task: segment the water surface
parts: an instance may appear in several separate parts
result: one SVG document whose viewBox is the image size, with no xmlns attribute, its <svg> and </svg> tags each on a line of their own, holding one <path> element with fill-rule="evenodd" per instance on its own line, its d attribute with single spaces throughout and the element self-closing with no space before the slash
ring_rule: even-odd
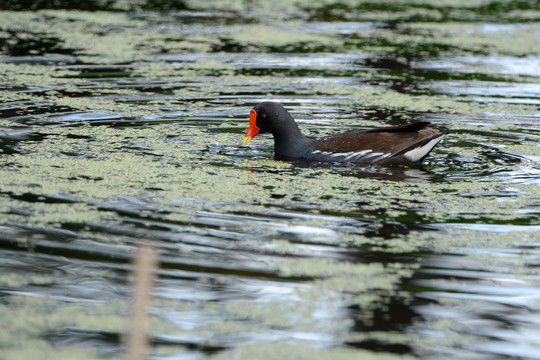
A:
<svg viewBox="0 0 540 360">
<path fill-rule="evenodd" d="M 2 11 L 0 30 L 0 302 L 2 356 L 10 359 L 121 358 L 129 315 L 131 260 L 138 245 L 149 241 L 158 249 L 160 261 L 151 309 L 152 359 L 455 358 L 479 359 L 539 358 L 540 256 L 540 126 L 540 46 L 535 36 L 540 30 L 540 14 L 534 2 L 443 2 L 317 3 L 298 1 L 268 5 L 264 2 L 184 3 L 161 13 L 148 4 L 94 3 L 96 12 L 43 9 L 35 11 Z M 266 99 L 283 103 L 309 137 L 426 120 L 439 130 L 451 132 L 420 168 L 301 164 L 273 160 L 272 139 L 260 135 L 246 147 L 241 145 L 251 107 Z"/>
</svg>

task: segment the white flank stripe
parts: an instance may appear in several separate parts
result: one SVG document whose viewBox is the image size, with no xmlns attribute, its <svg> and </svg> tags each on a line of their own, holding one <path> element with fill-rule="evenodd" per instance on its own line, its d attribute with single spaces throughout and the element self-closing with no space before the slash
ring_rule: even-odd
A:
<svg viewBox="0 0 540 360">
<path fill-rule="evenodd" d="M 357 152 L 356 152 L 354 157 L 351 159 L 357 160 L 361 157 L 364 156 L 369 153 L 373 151 L 371 150 L 365 150 Z"/>
<path fill-rule="evenodd" d="M 351 152 L 350 155 L 346 156 L 344 160 L 348 160 L 357 155 L 357 153 L 353 152 Z"/>
<path fill-rule="evenodd" d="M 392 153 L 387 153 L 385 154 L 381 154 L 383 155 L 376 157 L 378 158 L 372 159 L 375 161 L 379 161 L 389 157 L 391 154 Z"/>
<path fill-rule="evenodd" d="M 374 157 L 375 156 L 384 155 L 383 153 L 379 152 L 374 152 L 374 153 L 367 155 L 366 154 L 366 158 Z"/>
<path fill-rule="evenodd" d="M 434 147 L 441 141 L 444 136 L 440 136 L 438 137 L 433 139 L 421 147 L 415 148 L 405 153 L 404 152 L 404 157 L 411 161 L 417 161 L 421 159 L 429 153 L 433 147 Z"/>
<path fill-rule="evenodd" d="M 334 153 L 329 156 L 333 157 L 345 157 L 349 156 L 354 153 L 352 152 L 349 152 L 345 153 Z"/>
<path fill-rule="evenodd" d="M 314 151 L 310 154 L 315 155 L 319 154 L 323 156 L 329 156 L 333 158 L 343 157 L 343 161 L 354 161 L 360 159 L 362 156 L 366 159 L 373 158 L 372 161 L 377 161 L 382 160 L 391 156 L 391 153 L 373 152 L 369 150 L 364 150 L 356 152 L 336 153 L 329 152 L 317 150 Z"/>
</svg>

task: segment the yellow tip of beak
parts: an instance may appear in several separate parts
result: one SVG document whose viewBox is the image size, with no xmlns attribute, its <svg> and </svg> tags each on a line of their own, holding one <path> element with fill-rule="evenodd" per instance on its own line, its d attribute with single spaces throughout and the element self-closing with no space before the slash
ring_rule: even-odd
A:
<svg viewBox="0 0 540 360">
<path fill-rule="evenodd" d="M 243 145 L 247 145 L 252 139 L 252 137 L 246 136 L 245 136 L 242 143 Z"/>
</svg>

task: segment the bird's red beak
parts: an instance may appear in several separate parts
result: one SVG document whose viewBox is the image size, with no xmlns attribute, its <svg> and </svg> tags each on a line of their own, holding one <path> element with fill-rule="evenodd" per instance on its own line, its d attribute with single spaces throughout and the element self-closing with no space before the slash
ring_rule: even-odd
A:
<svg viewBox="0 0 540 360">
<path fill-rule="evenodd" d="M 243 140 L 243 145 L 247 145 L 259 132 L 259 128 L 256 125 L 257 114 L 255 110 L 252 109 L 250 112 L 250 122 L 249 127 L 247 131 Z"/>
</svg>

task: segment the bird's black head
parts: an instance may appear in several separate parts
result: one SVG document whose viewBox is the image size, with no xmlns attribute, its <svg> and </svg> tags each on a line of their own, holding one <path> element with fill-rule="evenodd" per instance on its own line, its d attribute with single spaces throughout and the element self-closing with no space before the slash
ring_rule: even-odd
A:
<svg viewBox="0 0 540 360">
<path fill-rule="evenodd" d="M 274 135 L 274 138 L 278 137 L 283 134 L 299 132 L 298 128 L 292 117 L 282 105 L 274 102 L 267 101 L 260 103 L 253 108 L 250 113 L 250 124 L 243 141 L 244 145 L 248 143 L 259 133 L 270 133 Z"/>
</svg>

